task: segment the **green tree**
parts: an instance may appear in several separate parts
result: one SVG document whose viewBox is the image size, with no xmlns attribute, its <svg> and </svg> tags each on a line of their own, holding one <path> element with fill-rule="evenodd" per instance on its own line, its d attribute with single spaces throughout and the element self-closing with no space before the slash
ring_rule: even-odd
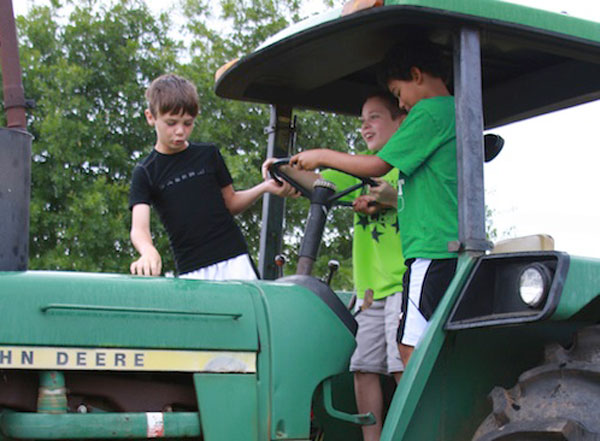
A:
<svg viewBox="0 0 600 441">
<path fill-rule="evenodd" d="M 18 19 L 21 59 L 26 96 L 36 100 L 37 107 L 29 116 L 28 127 L 33 136 L 30 268 L 83 270 L 90 271 L 127 271 L 133 252 L 128 235 L 130 217 L 126 202 L 132 166 L 154 141 L 143 117 L 143 93 L 151 79 L 166 70 L 174 70 L 179 66 L 176 62 L 177 45 L 167 37 L 168 21 L 165 16 L 156 21 L 142 1 L 127 0 L 110 7 L 92 1 L 73 7 L 66 22 L 59 20 L 63 8 L 57 1 L 46 7 L 36 7 L 26 16 Z"/>
</svg>

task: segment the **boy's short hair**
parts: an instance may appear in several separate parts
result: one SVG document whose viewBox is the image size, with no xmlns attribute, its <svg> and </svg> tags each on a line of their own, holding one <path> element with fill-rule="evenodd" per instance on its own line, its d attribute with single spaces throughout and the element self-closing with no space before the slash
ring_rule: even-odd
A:
<svg viewBox="0 0 600 441">
<path fill-rule="evenodd" d="M 422 71 L 446 81 L 448 77 L 448 71 L 447 61 L 440 47 L 426 40 L 416 40 L 408 38 L 402 41 L 391 48 L 386 54 L 379 72 L 378 79 L 381 84 L 386 88 L 389 81 L 395 79 L 409 81 L 412 79 L 411 68 L 416 67 Z"/>
<path fill-rule="evenodd" d="M 367 97 L 363 103 L 372 98 L 377 98 L 381 100 L 381 101 L 389 111 L 391 116 L 392 120 L 396 120 L 402 116 L 407 115 L 407 113 L 405 109 L 399 107 L 399 103 L 396 97 L 386 90 L 381 90 L 370 94 Z"/>
<path fill-rule="evenodd" d="M 150 111 L 155 118 L 160 114 L 175 114 L 186 113 L 193 117 L 197 116 L 199 109 L 199 101 L 196 87 L 189 80 L 174 74 L 166 74 L 160 76 L 152 81 L 145 94 Z"/>
</svg>

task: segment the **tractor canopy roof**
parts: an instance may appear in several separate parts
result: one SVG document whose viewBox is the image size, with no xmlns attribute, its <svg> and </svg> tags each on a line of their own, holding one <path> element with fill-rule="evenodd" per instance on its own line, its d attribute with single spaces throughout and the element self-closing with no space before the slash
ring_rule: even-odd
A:
<svg viewBox="0 0 600 441">
<path fill-rule="evenodd" d="M 222 97 L 246 101 L 270 103 L 340 113 L 358 115 L 364 98 L 377 88 L 377 69 L 387 50 L 404 35 L 418 33 L 443 46 L 451 57 L 454 32 L 465 25 L 478 29 L 481 35 L 482 85 L 485 129 L 495 127 L 600 98 L 600 23 L 495 0 L 392 0 L 379 7 L 374 6 L 344 15 L 340 9 L 309 18 L 276 34 L 249 55 L 229 63 L 217 72 L 216 93 Z"/>
</svg>

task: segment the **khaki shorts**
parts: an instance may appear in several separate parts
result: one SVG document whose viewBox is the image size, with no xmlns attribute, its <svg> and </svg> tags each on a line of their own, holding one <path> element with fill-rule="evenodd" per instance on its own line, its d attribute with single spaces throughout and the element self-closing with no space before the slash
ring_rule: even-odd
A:
<svg viewBox="0 0 600 441">
<path fill-rule="evenodd" d="M 398 330 L 402 296 L 401 293 L 396 293 L 383 299 L 374 301 L 370 307 L 356 316 L 356 320 L 358 324 L 358 330 L 356 336 L 357 346 L 350 362 L 350 372 L 357 372 L 388 374 L 404 371 L 404 367 L 399 353 L 396 339 Z M 362 303 L 362 299 L 357 299 L 357 311 Z"/>
</svg>

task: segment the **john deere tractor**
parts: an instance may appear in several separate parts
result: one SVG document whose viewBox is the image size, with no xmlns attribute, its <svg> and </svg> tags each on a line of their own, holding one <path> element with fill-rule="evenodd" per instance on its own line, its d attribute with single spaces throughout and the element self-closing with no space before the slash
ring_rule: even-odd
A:
<svg viewBox="0 0 600 441">
<path fill-rule="evenodd" d="M 459 254 L 458 270 L 393 395 L 383 427 L 383 441 L 544 440 L 599 440 L 600 432 L 600 260 L 555 251 L 548 236 L 540 235 L 493 246 L 486 240 L 483 175 L 485 130 L 600 98 L 600 24 L 494 0 L 365 0 L 313 17 L 275 35 L 250 54 L 221 68 L 214 89 L 223 98 L 271 104 L 268 156 L 287 157 L 293 108 L 357 115 L 363 99 L 377 87 L 376 73 L 386 51 L 407 32 L 432 40 L 453 62 L 453 90 L 456 102 L 459 240 L 447 245 Z M 297 275 L 274 280 L 214 282 L 104 274 L 27 271 L 30 136 L 26 133 L 20 72 L 3 63 L 8 129 L 0 129 L 0 354 L 0 439 L 39 439 L 192 438 L 210 441 L 325 440 L 360 440 L 359 425 L 373 423 L 372 415 L 356 415 L 347 371 L 357 325 L 345 306 L 346 296 L 310 274 L 328 212 L 345 192 L 323 181 L 303 193 L 312 200 Z M 283 205 L 277 198 L 264 199 L 260 267 L 265 280 L 278 277 L 273 261 L 281 241 Z M 10 0 L 2 0 L 0 46 L 4 60 L 7 49 L 16 45 Z"/>
</svg>

